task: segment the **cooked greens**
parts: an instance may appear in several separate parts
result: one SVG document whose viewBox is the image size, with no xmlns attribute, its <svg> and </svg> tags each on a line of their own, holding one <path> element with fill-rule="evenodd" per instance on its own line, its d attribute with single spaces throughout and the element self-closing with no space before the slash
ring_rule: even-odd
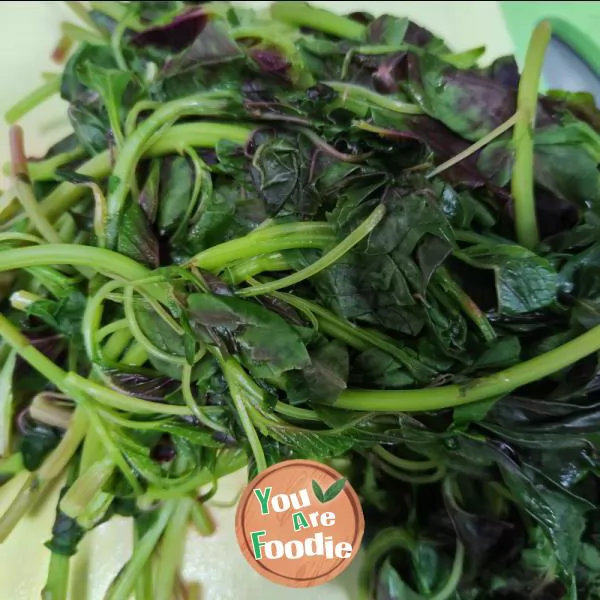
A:
<svg viewBox="0 0 600 600">
<path fill-rule="evenodd" d="M 405 18 L 359 14 L 343 16 L 297 2 L 275 2 L 266 13 L 222 2 L 91 2 L 90 12 L 77 2 L 68 2 L 82 25 L 66 24 L 54 58 L 68 57 L 63 69 L 5 115 L 12 124 L 60 88 L 73 132 L 39 159 L 27 159 L 21 127 L 11 127 L 11 186 L 0 198 L 1 343 L 0 394 L 0 483 L 22 476 L 23 486 L 0 520 L 1 541 L 55 481 L 66 475 L 48 548 L 53 552 L 43 598 L 66 600 L 70 558 L 87 532 L 118 514 L 134 519 L 133 556 L 106 591 L 106 600 L 169 600 L 180 589 L 179 566 L 186 527 L 193 522 L 204 535 L 212 531 L 208 509 L 220 478 L 248 464 L 250 475 L 288 458 L 309 458 L 334 464 L 362 497 L 367 529 L 360 589 L 361 599 L 390 600 L 429 598 L 437 600 L 600 598 L 599 503 L 600 364 L 600 114 L 587 94 L 536 93 L 549 28 L 544 22 L 534 32 L 522 76 L 511 56 L 480 66 L 481 48 L 456 54 L 437 36 Z M 339 491 L 317 490 L 324 502 Z"/>
</svg>

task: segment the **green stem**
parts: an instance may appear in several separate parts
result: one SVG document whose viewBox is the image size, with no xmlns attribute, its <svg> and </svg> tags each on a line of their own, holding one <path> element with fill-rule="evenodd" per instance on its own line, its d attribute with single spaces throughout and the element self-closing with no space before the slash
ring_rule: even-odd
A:
<svg viewBox="0 0 600 600">
<path fill-rule="evenodd" d="M 90 13 L 86 7 L 80 2 L 75 0 L 65 0 L 65 4 L 73 11 L 75 15 L 91 28 L 96 30 L 100 33 L 104 35 L 106 33 L 104 29 L 101 29 L 97 23 L 91 18 Z"/>
<path fill-rule="evenodd" d="M 121 355 L 128 347 L 131 342 L 132 338 L 131 332 L 128 329 L 124 328 L 117 331 L 112 335 L 110 337 L 100 351 L 100 356 L 109 363 L 112 361 L 116 362 Z"/>
<path fill-rule="evenodd" d="M 256 256 L 296 248 L 311 248 L 324 249 L 336 241 L 335 235 L 331 232 L 321 232 L 317 230 L 311 235 L 302 231 L 283 236 L 271 237 L 259 235 L 259 233 L 270 231 L 279 226 L 274 226 L 267 229 L 258 231 L 243 237 L 219 244 L 201 252 L 190 260 L 190 264 L 209 271 L 218 272 L 231 263 Z"/>
<path fill-rule="evenodd" d="M 439 267 L 435 272 L 433 276 L 434 280 L 447 295 L 453 299 L 460 307 L 466 315 L 475 325 L 479 330 L 485 341 L 489 343 L 496 339 L 496 332 L 483 312 L 458 284 L 454 280 L 451 275 L 445 267 Z"/>
<path fill-rule="evenodd" d="M 0 337 L 29 364 L 64 393 L 68 393 L 64 383 L 66 374 L 63 370 L 47 357 L 33 346 L 30 342 L 4 315 L 0 314 Z"/>
<path fill-rule="evenodd" d="M 429 179 L 438 175 L 467 158 L 513 127 L 516 123 L 518 119 L 518 112 L 513 116 L 489 133 L 463 151 L 444 162 L 427 174 L 426 178 Z"/>
<path fill-rule="evenodd" d="M 255 459 L 258 474 L 267 468 L 267 464 L 262 445 L 249 415 L 244 396 L 247 392 L 244 382 L 240 382 L 240 378 L 246 379 L 245 374 L 235 359 L 229 358 L 222 362 L 223 373 L 228 386 L 231 397 L 239 419 Z"/>
<path fill-rule="evenodd" d="M 126 286 L 124 292 L 124 307 L 125 315 L 127 319 L 130 331 L 137 342 L 145 349 L 147 353 L 169 363 L 181 366 L 187 364 L 186 358 L 181 356 L 177 356 L 162 350 L 155 345 L 151 341 L 142 330 L 138 322 L 134 307 L 133 290 L 133 286 Z"/>
<path fill-rule="evenodd" d="M 325 82 L 325 84 L 339 93 L 339 97 L 333 102 L 337 105 L 345 107 L 348 102 L 354 100 L 364 102 L 368 105 L 374 105 L 384 109 L 403 114 L 412 115 L 423 114 L 423 110 L 418 105 L 402 101 L 395 98 L 377 93 L 359 85 L 349 83 L 330 81 Z"/>
<path fill-rule="evenodd" d="M 146 532 L 137 546 L 135 552 L 109 589 L 104 600 L 128 600 L 135 587 L 136 581 L 146 563 L 150 558 L 154 550 L 173 515 L 177 506 L 177 501 L 167 501 L 159 510 L 158 516 L 155 522 Z"/>
<path fill-rule="evenodd" d="M 155 134 L 166 124 L 183 116 L 199 115 L 204 116 L 219 116 L 225 113 L 229 103 L 227 96 L 223 93 L 205 93 L 179 99 L 163 104 L 135 129 L 134 133 L 128 138 L 121 149 L 113 170 L 112 177 L 115 183 L 114 189 L 110 192 L 107 199 L 108 211 L 108 222 L 107 226 L 109 246 L 114 244 L 116 238 L 120 215 L 128 194 L 137 163 Z M 203 126 L 195 124 L 198 128 Z"/>
<path fill-rule="evenodd" d="M 127 72 L 129 68 L 125 59 L 122 47 L 122 40 L 126 30 L 132 20 L 132 14 L 130 9 L 126 18 L 119 22 L 112 33 L 110 42 L 117 65 L 120 70 Z M 111 119 L 111 123 L 117 126 L 118 135 L 115 136 L 119 146 L 123 143 L 123 135 L 121 129 L 120 121 L 118 113 Z"/>
<path fill-rule="evenodd" d="M 380 445 L 373 446 L 373 452 L 380 458 L 384 460 L 393 466 L 406 471 L 417 472 L 427 471 L 437 467 L 438 463 L 435 461 L 429 459 L 425 460 L 410 460 L 399 457 L 385 449 Z"/>
<path fill-rule="evenodd" d="M 41 593 L 41 600 L 68 600 L 69 577 L 70 565 L 70 556 L 65 556 L 52 552 L 51 554 L 46 583 Z"/>
<path fill-rule="evenodd" d="M 61 83 L 61 79 L 60 75 L 56 75 L 55 77 L 46 81 L 40 86 L 34 90 L 6 111 L 5 116 L 5 121 L 10 125 L 12 125 L 50 97 L 59 92 Z"/>
<path fill-rule="evenodd" d="M 197 501 L 194 501 L 191 514 L 193 523 L 200 535 L 207 537 L 211 535 L 215 532 L 215 524 L 205 504 Z"/>
<path fill-rule="evenodd" d="M 191 385 L 192 366 L 188 364 L 185 364 L 182 369 L 182 383 L 181 388 L 185 403 L 191 412 L 201 424 L 208 428 L 216 431 L 227 432 L 227 428 L 219 424 L 212 421 L 204 411 L 204 407 L 200 407 L 193 396 Z"/>
<path fill-rule="evenodd" d="M 195 502 L 194 498 L 183 498 L 178 501 L 176 508 L 169 521 L 160 545 L 160 559 L 155 581 L 154 600 L 167 600 L 171 599 L 176 578 L 183 555 L 187 528 L 191 515 L 192 507 Z"/>
<path fill-rule="evenodd" d="M 134 133 L 140 113 L 144 111 L 155 110 L 160 104 L 159 102 L 145 99 L 137 102 L 129 111 L 125 120 L 125 136 L 129 137 Z"/>
<path fill-rule="evenodd" d="M 275 406 L 275 412 L 289 418 L 304 421 L 321 422 L 321 420 L 318 416 L 317 413 L 312 410 L 294 406 L 278 401 Z"/>
<path fill-rule="evenodd" d="M 98 402 L 106 406 L 128 412 L 139 414 L 154 414 L 188 416 L 192 414 L 191 410 L 186 406 L 162 403 L 145 400 L 116 391 L 93 382 L 75 373 L 67 373 L 66 380 L 69 386 L 73 385 Z"/>
<path fill-rule="evenodd" d="M 425 474 L 408 474 L 393 467 L 382 461 L 379 466 L 385 473 L 397 480 L 414 485 L 424 485 L 437 482 L 443 479 L 447 471 L 446 465 L 440 465 L 433 473 Z"/>
<path fill-rule="evenodd" d="M 82 42 L 98 46 L 104 46 L 107 42 L 102 36 L 95 32 L 72 23 L 68 22 L 63 22 L 61 25 L 61 31 L 66 39 L 77 42 Z"/>
<path fill-rule="evenodd" d="M 9 475 L 14 475 L 18 473 L 24 469 L 22 453 L 17 453 L 8 457 L 0 458 L 0 475 L 4 476 Z"/>
<path fill-rule="evenodd" d="M 450 575 L 442 588 L 430 596 L 429 600 L 447 600 L 455 595 L 455 593 L 462 576 L 464 559 L 464 546 L 457 537 L 455 555 Z"/>
<path fill-rule="evenodd" d="M 13 423 L 14 400 L 13 385 L 15 369 L 17 362 L 17 352 L 14 350 L 10 350 L 8 355 L 2 362 L 0 369 L 0 458 L 9 455 L 10 451 Z M 0 467 L 0 474 L 2 472 Z"/>
<path fill-rule="evenodd" d="M 216 466 L 213 471 L 207 468 L 201 469 L 192 481 L 188 481 L 183 485 L 175 485 L 171 486 L 167 489 L 154 487 L 150 486 L 142 498 L 143 501 L 151 501 L 159 499 L 163 500 L 168 499 L 178 499 L 183 495 L 192 493 L 196 491 L 201 487 L 211 482 L 216 478 L 220 478 L 239 470 L 247 464 L 247 458 L 243 451 L 238 449 L 222 451 L 217 458 Z"/>
<path fill-rule="evenodd" d="M 385 412 L 415 412 L 437 410 L 454 407 L 494 397 L 500 397 L 518 388 L 548 376 L 569 366 L 600 349 L 600 325 L 557 348 L 492 375 L 476 379 L 461 385 L 455 384 L 441 387 L 410 390 L 344 390 L 333 406 L 349 410 Z"/>
<path fill-rule="evenodd" d="M 152 555 L 146 562 L 141 570 L 136 582 L 135 591 L 135 600 L 154 600 L 153 595 L 153 575 L 154 571 L 153 566 L 154 558 Z M 134 544 L 132 552 L 132 555 L 136 553 L 142 541 L 146 528 L 141 524 L 139 520 L 134 520 Z"/>
<path fill-rule="evenodd" d="M 250 127 L 225 123 L 202 122 L 202 124 L 194 123 L 173 126 L 148 148 L 143 149 L 143 156 L 148 158 L 183 152 L 187 147 L 213 147 L 222 139 L 241 144 L 245 143 L 252 131 Z M 84 186 L 65 182 L 60 185 L 39 204 L 48 219 L 51 223 L 64 212 L 76 204 L 85 194 L 89 189 Z M 78 173 L 97 179 L 103 179 L 111 173 L 111 161 L 109 152 L 105 151 L 96 155 L 78 169 Z"/>
<path fill-rule="evenodd" d="M 266 272 L 273 272 L 289 270 L 289 265 L 284 256 L 279 252 L 274 252 L 269 254 L 256 256 L 239 262 L 227 267 L 223 274 L 224 279 L 231 284 L 236 285 L 258 274 Z"/>
<path fill-rule="evenodd" d="M 27 512 L 45 493 L 49 485 L 63 470 L 76 452 L 84 437 L 88 426 L 87 418 L 83 410 L 77 409 L 74 415 L 69 428 L 66 432 L 58 445 L 45 460 L 40 469 L 36 473 L 31 473 L 4 514 L 0 518 L 0 543 L 6 539 L 20 520 Z"/>
<path fill-rule="evenodd" d="M 68 516 L 76 520 L 86 509 L 95 496 L 102 488 L 114 472 L 115 466 L 111 458 L 99 458 L 83 472 L 71 486 L 61 500 L 60 505 L 61 510 Z"/>
<path fill-rule="evenodd" d="M 537 108 L 539 83 L 545 52 L 551 37 L 551 29 L 548 21 L 543 21 L 534 29 L 525 58 L 525 63 L 519 84 L 517 104 L 518 115 L 513 134 L 513 143 L 515 154 L 511 186 L 514 205 L 516 236 L 519 243 L 532 250 L 539 242 L 539 234 L 536 213 L 534 189 L 534 131 Z"/>
<path fill-rule="evenodd" d="M 81 327 L 85 350 L 89 361 L 93 363 L 97 362 L 100 358 L 99 340 L 97 338 L 97 334 L 101 324 L 103 312 L 104 301 L 109 294 L 123 285 L 120 281 L 109 280 L 104 284 L 94 293 L 89 296 L 87 301 L 82 320 Z"/>
<path fill-rule="evenodd" d="M 109 17 L 118 23 L 127 18 L 129 14 L 129 9 L 127 5 L 117 1 L 109 0 L 101 0 L 97 1 L 93 0 L 89 4 L 93 10 L 97 11 Z M 139 32 L 143 31 L 144 27 L 140 22 L 135 21 L 128 24 L 128 27 L 134 31 Z"/>
<path fill-rule="evenodd" d="M 249 297 L 263 294 L 267 294 L 282 288 L 289 287 L 313 276 L 332 265 L 372 232 L 381 221 L 385 215 L 386 210 L 384 205 L 379 205 L 359 226 L 342 241 L 310 265 L 301 270 L 280 279 L 238 290 L 237 295 L 244 297 Z"/>
<path fill-rule="evenodd" d="M 367 548 L 359 575 L 358 588 L 359 600 L 371 600 L 372 596 L 372 588 L 375 577 L 377 567 L 383 557 L 392 550 L 396 548 L 406 549 L 412 553 L 416 548 L 416 544 L 411 534 L 403 529 L 394 527 L 380 530 Z"/>
<path fill-rule="evenodd" d="M 146 278 L 151 273 L 148 269 L 135 261 L 121 254 L 106 249 L 72 244 L 47 244 L 0 251 L 0 272 L 31 267 L 62 264 L 62 265 L 85 266 L 112 277 L 117 277 L 126 282 L 133 282 Z M 165 287 L 158 284 L 145 286 L 145 291 L 154 298 L 160 301 L 167 302 L 167 293 Z"/>
<path fill-rule="evenodd" d="M 144 348 L 138 344 L 134 342 L 125 354 L 122 359 L 122 364 L 130 366 L 138 367 L 142 365 L 148 360 L 148 356 Z"/>
<path fill-rule="evenodd" d="M 28 171 L 30 178 L 34 181 L 42 181 L 53 180 L 55 177 L 55 170 L 68 164 L 86 156 L 84 149 L 78 145 L 75 149 L 61 153 L 49 158 L 37 161 L 28 161 Z"/>
<path fill-rule="evenodd" d="M 304 2 L 290 1 L 271 3 L 270 12 L 272 18 L 298 27 L 306 27 L 342 38 L 361 41 L 364 37 L 365 33 L 365 26 L 346 17 L 335 14 L 329 11 L 311 6 Z"/>
</svg>

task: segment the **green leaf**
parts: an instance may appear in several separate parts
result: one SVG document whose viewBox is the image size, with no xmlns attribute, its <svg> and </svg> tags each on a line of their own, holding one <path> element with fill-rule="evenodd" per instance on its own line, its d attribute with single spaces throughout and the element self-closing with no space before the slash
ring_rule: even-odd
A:
<svg viewBox="0 0 600 600">
<path fill-rule="evenodd" d="M 65 335 L 72 341 L 79 344 L 82 344 L 81 331 L 81 325 L 86 305 L 86 297 L 78 290 L 71 289 L 71 293 L 59 300 L 55 300 L 45 299 L 34 302 L 28 307 L 27 314 L 39 318 L 56 331 Z"/>
<path fill-rule="evenodd" d="M 105 117 L 99 111 L 97 105 L 87 99 L 83 99 L 76 104 L 72 104 L 69 109 L 68 115 L 69 121 L 73 129 L 78 141 L 91 156 L 106 149 L 108 141 L 110 128 L 109 124 Z"/>
<path fill-rule="evenodd" d="M 558 275 L 548 260 L 520 246 L 507 244 L 475 244 L 462 251 L 459 257 L 469 264 L 477 268 L 493 270 L 495 275 L 498 312 L 508 316 L 530 313 L 550 306 L 555 302 L 558 289 Z"/>
<path fill-rule="evenodd" d="M 227 296 L 218 296 L 207 294 L 191 294 L 188 299 L 191 320 L 215 331 L 221 336 L 231 336 L 236 340 L 244 364 L 256 377 L 279 377 L 283 372 L 306 367 L 310 362 L 310 357 L 302 339 L 295 329 L 280 316 L 253 301 Z"/>
<path fill-rule="evenodd" d="M 322 503 L 325 503 L 331 501 L 337 497 L 342 491 L 347 481 L 345 477 L 343 477 L 336 481 L 324 492 L 323 497 Z"/>
<path fill-rule="evenodd" d="M 44 459 L 58 444 L 62 436 L 59 431 L 46 425 L 27 419 L 27 428 L 24 432 L 19 444 L 19 450 L 22 454 L 24 467 L 30 471 L 35 471 L 42 463 Z"/>
<path fill-rule="evenodd" d="M 295 213 L 304 215 L 314 215 L 319 207 L 320 200 L 309 179 L 313 168 L 312 159 L 312 147 L 309 141 L 303 136 L 285 136 L 278 135 L 259 145 L 253 157 L 252 164 L 259 189 L 265 201 L 269 216 L 274 216 L 284 209 L 285 213 Z"/>
<path fill-rule="evenodd" d="M 312 488 L 315 495 L 315 496 L 319 502 L 323 503 L 324 501 L 324 493 L 318 482 L 314 480 L 312 480 Z"/>
<path fill-rule="evenodd" d="M 408 69 L 408 79 L 406 87 L 413 100 L 419 104 L 427 114 L 443 123 L 450 129 L 465 139 L 471 141 L 476 141 L 502 124 L 512 116 L 516 101 L 516 90 L 501 84 L 485 75 L 472 70 L 464 70 L 451 65 L 440 57 L 429 53 L 417 54 L 410 53 L 408 60 L 412 68 Z"/>
<path fill-rule="evenodd" d="M 72 55 L 66 63 L 62 78 L 61 87 L 61 97 L 70 102 L 72 107 L 74 102 L 80 99 L 83 95 L 88 93 L 87 87 L 80 78 L 86 78 L 88 66 L 93 64 L 96 69 L 104 69 L 115 70 L 117 66 L 112 49 L 109 45 L 93 45 L 86 43 L 82 43 Z"/>
<path fill-rule="evenodd" d="M 521 344 L 518 337 L 514 336 L 507 336 L 497 340 L 480 355 L 473 364 L 472 369 L 483 369 L 498 370 L 509 367 L 519 362 L 521 351 Z"/>
<path fill-rule="evenodd" d="M 453 412 L 453 422 L 458 428 L 469 424 L 470 423 L 482 421 L 494 405 L 500 398 L 493 398 L 491 399 L 469 404 L 455 408 Z"/>
<path fill-rule="evenodd" d="M 525 471 L 520 469 L 509 458 L 503 458 L 500 464 L 503 479 L 510 490 L 518 500 L 521 507 L 537 521 L 549 539 L 565 578 L 569 579 L 574 570 L 585 525 L 585 513 L 593 508 L 589 503 L 548 481 L 540 472 L 530 467 Z"/>
<path fill-rule="evenodd" d="M 368 389 L 370 388 L 383 389 L 401 389 L 410 387 L 414 383 L 414 379 L 404 366 L 388 354 L 377 348 L 371 348 L 355 356 L 350 369 L 350 380 L 353 387 Z"/>
<path fill-rule="evenodd" d="M 346 346 L 335 340 L 321 345 L 309 351 L 310 355 L 310 364 L 300 371 L 291 371 L 288 375 L 286 381 L 286 390 L 289 404 L 298 404 L 314 402 L 332 404 L 343 390 L 346 389 L 349 371 L 349 360 Z"/>
<path fill-rule="evenodd" d="M 181 225 L 181 220 L 185 214 L 192 197 L 192 193 L 194 182 L 194 171 L 186 157 L 175 157 L 175 158 L 163 160 L 161 167 L 160 193 L 161 198 L 158 208 L 157 224 L 162 236 Z"/>
<path fill-rule="evenodd" d="M 133 73 L 126 71 L 102 67 L 90 62 L 84 64 L 78 72 L 81 82 L 99 94 L 103 101 L 113 132 L 118 132 L 121 136 L 121 118 L 125 111 L 122 106 L 123 96 L 127 87 L 133 78 Z"/>
<path fill-rule="evenodd" d="M 149 267 L 154 268 L 159 267 L 159 244 L 144 210 L 140 205 L 129 199 L 121 215 L 117 241 L 117 251 Z"/>
</svg>

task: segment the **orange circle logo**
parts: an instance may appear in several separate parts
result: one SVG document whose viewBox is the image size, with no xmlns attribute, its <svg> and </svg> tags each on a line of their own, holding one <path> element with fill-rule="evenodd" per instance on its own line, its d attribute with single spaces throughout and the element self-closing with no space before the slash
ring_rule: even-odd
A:
<svg viewBox="0 0 600 600">
<path fill-rule="evenodd" d="M 309 587 L 322 584 L 334 578 L 347 568 L 359 550 L 364 530 L 364 519 L 360 502 L 357 495 L 348 482 L 335 470 L 317 462 L 305 460 L 288 460 L 273 466 L 260 473 L 249 485 L 242 495 L 236 514 L 236 533 L 238 542 L 246 559 L 255 570 L 271 581 L 290 587 Z"/>
</svg>

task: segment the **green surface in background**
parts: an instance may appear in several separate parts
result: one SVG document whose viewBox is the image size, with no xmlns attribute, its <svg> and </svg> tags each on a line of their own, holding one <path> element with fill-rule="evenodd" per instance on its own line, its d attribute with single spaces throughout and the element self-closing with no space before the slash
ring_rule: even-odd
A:
<svg viewBox="0 0 600 600">
<path fill-rule="evenodd" d="M 600 2 L 527 2 L 505 1 L 500 3 L 508 28 L 515 45 L 515 53 L 518 60 L 521 65 L 527 49 L 531 33 L 538 22 L 544 19 L 548 19 L 552 25 L 553 33 L 574 49 L 590 66 L 595 71 L 600 74 L 600 45 L 597 41 L 600 28 Z"/>
</svg>

